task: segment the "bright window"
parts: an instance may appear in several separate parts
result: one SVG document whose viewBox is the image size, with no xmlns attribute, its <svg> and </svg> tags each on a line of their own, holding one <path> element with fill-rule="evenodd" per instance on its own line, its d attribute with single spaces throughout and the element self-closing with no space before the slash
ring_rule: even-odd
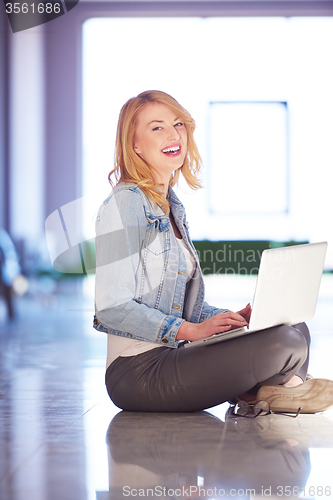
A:
<svg viewBox="0 0 333 500">
<path fill-rule="evenodd" d="M 287 108 L 286 103 L 263 102 L 211 102 L 209 109 L 208 173 L 209 205 L 209 212 L 226 215 L 231 214 L 241 214 L 245 216 L 252 214 L 283 214 L 288 212 L 289 206 L 288 192 L 289 188 L 287 143 L 288 143 Z M 226 184 L 231 187 L 221 193 L 221 184 Z M 236 193 L 232 186 L 238 186 Z M 270 188 L 274 183 L 274 191 Z"/>
<path fill-rule="evenodd" d="M 83 170 L 84 194 L 90 196 L 94 211 L 111 189 L 106 178 L 112 167 L 117 119 L 121 107 L 127 99 L 147 89 L 159 89 L 168 92 L 190 111 L 197 124 L 195 137 L 204 162 L 203 178 L 206 189 L 193 193 L 182 184 L 179 195 L 186 205 L 192 238 L 219 240 L 236 239 L 311 240 L 328 240 L 333 265 L 333 225 L 328 223 L 328 215 L 333 213 L 333 201 L 329 179 L 333 164 L 333 150 L 331 146 L 333 134 L 333 67 L 330 63 L 333 44 L 333 18 L 93 18 L 83 24 Z M 92 235 L 92 217 L 86 216 L 87 232 Z"/>
</svg>

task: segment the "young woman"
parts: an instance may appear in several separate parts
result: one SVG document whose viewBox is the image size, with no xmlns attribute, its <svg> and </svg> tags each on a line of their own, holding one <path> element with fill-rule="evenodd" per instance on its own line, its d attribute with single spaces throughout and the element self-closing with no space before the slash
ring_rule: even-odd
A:
<svg viewBox="0 0 333 500">
<path fill-rule="evenodd" d="M 306 382 L 310 337 L 306 325 L 280 326 L 211 345 L 188 349 L 184 348 L 184 341 L 193 341 L 248 324 L 251 312 L 250 305 L 237 312 L 210 306 L 204 300 L 204 284 L 198 258 L 190 238 L 184 208 L 171 187 L 177 183 L 181 172 L 190 187 L 195 189 L 201 186 L 198 177 L 201 161 L 193 136 L 195 125 L 191 116 L 177 101 L 167 94 L 159 91 L 146 91 L 127 101 L 120 113 L 117 133 L 115 166 L 109 175 L 110 183 L 115 175 L 116 186 L 100 208 L 96 223 L 96 313 L 93 327 L 108 334 L 106 384 L 108 393 L 114 404 L 125 410 L 140 411 L 181 412 L 201 410 L 240 397 L 260 398 L 264 389 L 265 400 L 278 401 L 275 408 L 285 411 L 297 411 L 299 407 L 308 412 L 320 411 L 333 404 L 333 382 L 313 379 Z M 290 390 L 294 401 L 281 405 L 281 401 L 290 400 Z"/>
</svg>

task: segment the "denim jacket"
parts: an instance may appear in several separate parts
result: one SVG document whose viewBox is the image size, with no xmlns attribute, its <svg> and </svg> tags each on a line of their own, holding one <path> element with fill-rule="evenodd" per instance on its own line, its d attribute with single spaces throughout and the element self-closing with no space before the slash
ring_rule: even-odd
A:
<svg viewBox="0 0 333 500">
<path fill-rule="evenodd" d="M 178 341 L 174 339 L 184 319 L 194 323 L 202 322 L 218 313 L 226 310 L 213 307 L 204 302 L 204 283 L 198 257 L 189 236 L 184 207 L 169 186 L 168 199 L 175 222 L 183 238 L 195 257 L 197 266 L 193 277 L 186 284 L 186 262 L 184 254 L 176 240 L 169 218 L 158 205 L 155 209 L 153 202 L 134 184 L 124 181 L 116 186 L 99 210 L 96 222 L 96 276 L 94 328 L 107 333 L 156 343 L 169 347 L 177 347 Z"/>
</svg>

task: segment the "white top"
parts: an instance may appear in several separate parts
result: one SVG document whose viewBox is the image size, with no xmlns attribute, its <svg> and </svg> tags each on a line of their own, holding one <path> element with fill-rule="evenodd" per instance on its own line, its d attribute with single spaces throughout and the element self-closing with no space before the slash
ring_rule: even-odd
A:
<svg viewBox="0 0 333 500">
<path fill-rule="evenodd" d="M 192 278 L 196 268 L 196 262 L 195 258 L 184 241 L 185 240 L 181 239 L 176 238 L 176 239 L 183 251 L 185 256 L 186 262 L 186 283 Z"/>
<path fill-rule="evenodd" d="M 107 368 L 117 357 L 122 356 L 126 357 L 136 355 L 162 346 L 155 343 L 133 339 L 109 334 L 107 337 Z M 176 239 L 184 253 L 186 261 L 186 283 L 192 278 L 196 268 L 196 260 L 183 239 Z"/>
</svg>

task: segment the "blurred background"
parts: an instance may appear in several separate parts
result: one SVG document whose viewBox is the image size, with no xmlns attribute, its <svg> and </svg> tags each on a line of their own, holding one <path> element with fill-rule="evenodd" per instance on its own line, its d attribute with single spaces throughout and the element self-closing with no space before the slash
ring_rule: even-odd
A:
<svg viewBox="0 0 333 500">
<path fill-rule="evenodd" d="M 59 0 L 67 13 L 49 22 L 13 33 L 5 11 L 5 2 L 0 3 L 0 446 L 0 496 L 9 500 L 35 499 L 89 500 L 122 498 L 118 471 L 106 448 L 108 424 L 119 411 L 109 399 L 104 386 L 106 336 L 91 328 L 94 308 L 94 220 L 99 206 L 111 190 L 107 177 L 113 165 L 115 134 L 119 110 L 127 99 L 151 88 L 169 92 L 191 113 L 197 124 L 195 137 L 203 159 L 203 189 L 192 193 L 182 182 L 177 191 L 186 208 L 190 230 L 205 267 L 206 298 L 209 303 L 238 310 L 252 300 L 260 254 L 268 246 L 325 240 L 330 244 L 315 318 L 308 323 L 313 335 L 310 374 L 332 378 L 333 231 L 332 217 L 333 117 L 333 0 L 113 0 L 93 1 Z M 299 420 L 289 419 L 296 426 L 268 432 L 264 425 L 257 444 L 260 451 L 273 449 L 272 441 L 289 439 L 283 460 L 295 477 L 302 463 L 293 459 L 289 448 L 300 441 L 310 447 L 312 466 L 308 484 L 324 486 L 332 475 L 331 422 L 324 418 L 306 424 L 301 440 Z M 220 453 L 229 459 L 230 447 L 239 452 L 231 463 L 238 478 L 262 481 L 263 470 L 267 478 L 280 477 L 283 485 L 290 477 L 283 468 L 280 475 L 265 453 L 261 463 L 253 459 L 253 447 L 245 447 L 250 437 L 231 432 L 227 449 L 221 440 Z M 194 434 L 179 441 L 188 443 L 190 468 L 179 477 L 203 485 L 200 448 L 196 447 L 198 433 L 194 426 Z M 171 452 L 157 444 L 158 455 L 178 465 L 173 420 L 172 435 L 165 433 Z M 125 426 L 120 434 L 120 450 L 133 458 L 132 444 L 142 447 L 140 432 L 138 445 Z M 174 480 L 178 477 L 168 465 L 157 469 L 154 451 L 152 469 Z M 224 422 L 226 404 L 209 410 Z M 144 475 L 145 457 L 139 453 L 138 479 Z M 132 442 L 124 447 L 123 435 Z"/>
<path fill-rule="evenodd" d="M 65 15 L 43 25 L 13 33 L 1 5 L 0 88 L 0 261 L 1 285 L 0 318 L 15 317 L 15 304 L 28 297 L 56 307 L 60 294 L 76 295 L 83 293 L 93 308 L 94 239 L 94 220 L 98 207 L 111 190 L 107 177 L 112 167 L 116 126 L 120 108 L 127 99 L 147 89 L 159 89 L 168 92 L 190 111 L 197 124 L 196 140 L 203 159 L 203 190 L 193 193 L 182 182 L 178 190 L 187 210 L 192 238 L 209 249 L 209 242 L 220 242 L 225 250 L 237 248 L 238 242 L 249 242 L 244 248 L 256 251 L 273 244 L 326 240 L 329 244 L 325 271 L 333 270 L 333 226 L 330 221 L 333 210 L 330 179 L 333 162 L 333 68 L 330 60 L 333 43 L 333 2 L 243 1 L 92 2 L 81 0 L 77 6 Z"/>
</svg>

